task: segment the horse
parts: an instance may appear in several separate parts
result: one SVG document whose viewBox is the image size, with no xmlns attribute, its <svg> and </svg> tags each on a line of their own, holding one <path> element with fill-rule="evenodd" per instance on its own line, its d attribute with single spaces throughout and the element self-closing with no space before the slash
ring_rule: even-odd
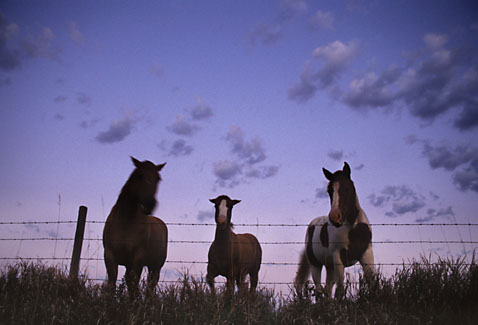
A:
<svg viewBox="0 0 478 325">
<path fill-rule="evenodd" d="M 167 254 L 168 231 L 164 222 L 160 219 L 150 215 L 154 209 L 157 203 L 155 196 L 161 178 L 159 173 L 167 163 L 156 165 L 149 161 L 141 162 L 131 156 L 132 163 L 136 167 L 123 187 L 105 223 L 103 234 L 104 257 L 108 278 L 108 284 L 115 288 L 118 272 L 118 264 L 126 267 L 125 279 L 130 293 L 135 295 L 144 265 L 148 267 L 148 285 L 151 290 L 156 286 L 159 280 L 160 271 L 165 262 Z"/>
<path fill-rule="evenodd" d="M 316 298 L 324 293 L 321 283 L 321 276 L 322 266 L 326 267 L 326 279 L 325 294 L 331 298 L 334 284 L 337 284 L 334 298 L 341 298 L 344 294 L 344 268 L 360 262 L 365 278 L 374 273 L 374 259 L 371 242 L 372 236 L 372 230 L 368 218 L 360 206 L 353 181 L 351 179 L 351 168 L 345 161 L 343 169 L 332 173 L 323 167 L 323 172 L 328 182 L 327 189 L 330 199 L 331 208 L 328 216 L 324 216 L 313 219 L 308 226 L 305 239 L 305 249 L 302 253 L 295 281 L 295 288 L 298 293 L 302 293 L 304 283 L 311 271 L 315 287 Z"/>
<path fill-rule="evenodd" d="M 209 249 L 206 281 L 214 293 L 214 279 L 219 275 L 226 277 L 227 281 L 226 286 L 229 293 L 234 291 L 234 280 L 240 291 L 246 275 L 248 274 L 250 278 L 250 292 L 255 292 L 258 281 L 258 275 L 261 264 L 262 256 L 262 250 L 258 240 L 254 235 L 248 233 L 242 234 L 236 234 L 232 231 L 233 225 L 231 221 L 233 206 L 240 202 L 240 200 L 233 200 L 224 194 L 214 199 L 209 199 L 215 206 L 215 218 L 216 226 L 215 237 Z"/>
</svg>

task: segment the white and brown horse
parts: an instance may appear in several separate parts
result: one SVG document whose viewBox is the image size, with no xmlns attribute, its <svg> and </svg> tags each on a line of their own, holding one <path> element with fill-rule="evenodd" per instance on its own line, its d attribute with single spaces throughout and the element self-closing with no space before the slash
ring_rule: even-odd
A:
<svg viewBox="0 0 478 325">
<path fill-rule="evenodd" d="M 208 262 L 206 279 L 212 291 L 214 291 L 214 279 L 219 275 L 226 277 L 228 281 L 226 285 L 228 292 L 232 292 L 234 288 L 234 280 L 240 290 L 247 274 L 250 278 L 250 292 L 255 291 L 258 281 L 258 273 L 261 265 L 262 255 L 261 247 L 257 239 L 254 235 L 248 233 L 242 234 L 235 234 L 232 230 L 233 226 L 231 222 L 232 213 L 232 209 L 234 205 L 240 202 L 240 200 L 232 200 L 227 196 L 223 195 L 210 200 L 215 206 L 215 214 L 216 230 L 214 240 L 210 247 L 208 254 Z"/>
<path fill-rule="evenodd" d="M 107 219 L 103 234 L 104 258 L 107 271 L 109 284 L 115 286 L 118 273 L 118 264 L 126 267 L 125 280 L 132 295 L 136 292 L 140 277 L 144 266 L 148 266 L 148 281 L 150 288 L 154 288 L 159 280 L 160 270 L 166 261 L 168 234 L 167 227 L 163 221 L 150 215 L 154 209 L 157 203 L 155 196 L 161 178 L 159 172 L 166 164 L 156 165 L 149 161 L 140 162 L 131 156 L 132 161 L 136 167 L 123 187 L 116 202 Z"/>
<path fill-rule="evenodd" d="M 371 241 L 372 237 L 371 227 L 368 218 L 360 206 L 354 185 L 351 179 L 351 171 L 349 165 L 345 162 L 343 169 L 332 173 L 324 168 L 323 173 L 329 181 L 327 191 L 330 197 L 331 208 L 328 216 L 318 217 L 311 221 L 307 229 L 305 242 L 306 246 L 301 258 L 295 281 L 296 290 L 300 293 L 311 271 L 317 294 L 322 293 L 321 278 L 322 267 L 325 266 L 327 275 L 326 280 L 325 292 L 330 298 L 334 284 L 338 284 L 335 293 L 336 298 L 342 297 L 344 293 L 344 268 L 351 266 L 359 261 L 366 276 L 374 272 L 374 260 Z"/>
</svg>

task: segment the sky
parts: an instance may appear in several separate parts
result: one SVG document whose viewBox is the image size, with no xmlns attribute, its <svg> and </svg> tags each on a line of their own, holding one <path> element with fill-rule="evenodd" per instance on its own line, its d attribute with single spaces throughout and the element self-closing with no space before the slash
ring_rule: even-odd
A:
<svg viewBox="0 0 478 325">
<path fill-rule="evenodd" d="M 168 261 L 185 261 L 189 263 L 167 262 L 161 273 L 161 280 L 173 280 L 186 271 L 195 276 L 205 275 L 208 247 L 214 236 L 213 206 L 208 200 L 222 194 L 241 200 L 232 213 L 236 233 L 253 232 L 263 244 L 263 262 L 292 265 L 263 265 L 259 278 L 261 283 L 292 282 L 303 245 L 277 243 L 303 241 L 306 225 L 316 216 L 327 215 L 330 207 L 322 167 L 332 171 L 341 169 L 346 160 L 350 165 L 360 203 L 372 224 L 375 259 L 387 274 L 392 274 L 396 265 L 424 255 L 432 259 L 470 257 L 477 244 L 476 226 L 436 226 L 444 223 L 478 224 L 478 142 L 478 4 L 474 1 L 317 1 L 295 0 L 263 1 L 16 1 L 5 0 L 0 3 L 0 207 L 1 264 L 13 262 L 4 258 L 28 257 L 57 258 L 67 266 L 73 243 L 56 239 L 74 237 L 74 224 L 11 224 L 7 222 L 76 220 L 79 205 L 88 206 L 88 222 L 83 248 L 81 269 L 92 278 L 105 279 L 101 238 L 104 221 L 133 168 L 130 156 L 158 164 L 166 162 L 157 196 L 159 204 L 154 213 L 166 222 L 195 224 L 190 226 L 169 225 L 169 236 L 172 241 L 193 240 L 205 243 L 169 243 Z M 292 226 L 260 226 L 256 224 L 288 224 Z M 32 241 L 28 238 L 50 238 L 43 241 Z M 274 285 L 281 290 L 287 290 L 287 285 Z"/>
</svg>

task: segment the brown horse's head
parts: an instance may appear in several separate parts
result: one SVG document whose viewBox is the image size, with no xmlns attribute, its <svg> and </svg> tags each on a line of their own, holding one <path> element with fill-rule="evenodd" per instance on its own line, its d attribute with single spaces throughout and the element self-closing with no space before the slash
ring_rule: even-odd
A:
<svg viewBox="0 0 478 325">
<path fill-rule="evenodd" d="M 229 197 L 225 195 L 221 195 L 214 199 L 209 199 L 215 206 L 215 221 L 218 227 L 224 228 L 231 225 L 232 209 L 234 205 L 240 202 L 240 200 L 233 200 L 229 198 Z"/>
<path fill-rule="evenodd" d="M 354 224 L 358 214 L 358 210 L 356 200 L 356 192 L 353 181 L 351 179 L 351 170 L 349 165 L 345 161 L 343 169 L 332 173 L 323 167 L 323 172 L 325 176 L 329 181 L 327 187 L 327 191 L 330 197 L 331 207 L 329 214 L 329 219 L 334 226 L 339 227 L 345 223 Z"/>
<path fill-rule="evenodd" d="M 125 185 L 124 190 L 127 190 L 128 194 L 136 199 L 146 215 L 150 215 L 156 206 L 157 202 L 155 197 L 158 185 L 161 179 L 159 172 L 167 163 L 156 165 L 149 161 L 140 162 L 132 156 L 131 158 L 136 168 L 131 175 L 128 181 Z"/>
</svg>

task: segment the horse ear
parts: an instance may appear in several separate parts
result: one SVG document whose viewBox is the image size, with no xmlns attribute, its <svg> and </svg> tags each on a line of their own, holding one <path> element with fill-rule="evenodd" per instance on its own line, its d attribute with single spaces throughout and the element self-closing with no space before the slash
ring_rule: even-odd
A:
<svg viewBox="0 0 478 325">
<path fill-rule="evenodd" d="M 351 176 L 351 169 L 348 163 L 346 162 L 344 162 L 343 172 L 349 179 Z"/>
<path fill-rule="evenodd" d="M 241 200 L 230 200 L 232 201 L 232 205 L 236 205 L 236 204 L 241 202 Z"/>
<path fill-rule="evenodd" d="M 131 159 L 133 163 L 136 167 L 139 167 L 141 163 L 141 162 L 132 156 L 130 156 Z"/>
<path fill-rule="evenodd" d="M 323 172 L 327 180 L 328 179 L 330 181 L 332 180 L 333 174 L 329 171 L 327 169 L 323 168 Z"/>
<path fill-rule="evenodd" d="M 157 165 L 156 168 L 158 172 L 161 171 L 166 164 L 166 161 L 165 163 Z"/>
<path fill-rule="evenodd" d="M 214 204 L 216 204 L 217 198 L 213 199 L 209 199 L 210 202 Z"/>
</svg>

